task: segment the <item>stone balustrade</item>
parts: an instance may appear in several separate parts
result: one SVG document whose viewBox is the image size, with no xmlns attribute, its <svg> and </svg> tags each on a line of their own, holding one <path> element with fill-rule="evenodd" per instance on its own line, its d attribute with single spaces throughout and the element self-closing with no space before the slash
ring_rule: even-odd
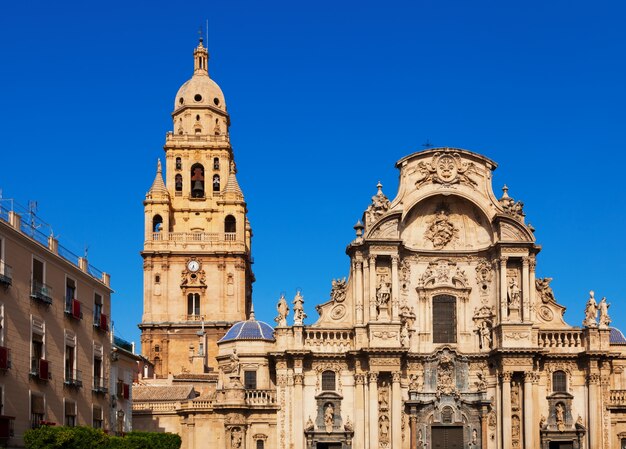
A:
<svg viewBox="0 0 626 449">
<path fill-rule="evenodd" d="M 276 392 L 273 390 L 265 390 L 256 389 L 252 390 L 245 390 L 245 401 L 247 405 L 276 405 Z"/>
<path fill-rule="evenodd" d="M 160 412 L 174 412 L 181 404 L 177 402 L 145 402 L 133 402 L 132 407 L 132 411 Z"/>
<path fill-rule="evenodd" d="M 332 330 L 326 329 L 322 330 L 312 329 L 306 329 L 304 338 L 305 338 L 304 344 L 306 348 L 313 349 L 320 352 L 324 352 L 339 353 L 348 351 L 354 349 L 354 335 L 352 331 L 344 329 L 338 330 Z"/>
<path fill-rule="evenodd" d="M 538 338 L 538 346 L 541 348 L 555 348 L 580 350 L 584 349 L 584 338 L 581 330 L 540 330 Z"/>
<path fill-rule="evenodd" d="M 609 406 L 617 406 L 626 407 L 626 390 L 610 390 L 609 401 Z"/>
</svg>

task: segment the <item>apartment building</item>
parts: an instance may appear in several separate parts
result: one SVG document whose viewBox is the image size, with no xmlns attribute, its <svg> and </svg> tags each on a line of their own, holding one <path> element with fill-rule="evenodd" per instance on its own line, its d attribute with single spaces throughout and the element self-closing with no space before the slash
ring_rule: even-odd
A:
<svg viewBox="0 0 626 449">
<path fill-rule="evenodd" d="M 110 339 L 110 277 L 89 264 L 86 258 L 77 256 L 62 246 L 48 231 L 49 227 L 34 214 L 8 200 L 1 200 L 0 205 L 0 443 L 18 447 L 23 445 L 23 434 L 28 429 L 44 425 L 91 426 L 108 430 L 111 425 L 109 421 L 110 396 L 108 375 L 110 367 L 111 344 Z"/>
</svg>

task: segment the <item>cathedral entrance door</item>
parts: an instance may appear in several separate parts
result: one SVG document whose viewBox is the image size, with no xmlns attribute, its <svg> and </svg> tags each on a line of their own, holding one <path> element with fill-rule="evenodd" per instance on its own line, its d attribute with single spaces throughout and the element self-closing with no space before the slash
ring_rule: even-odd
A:
<svg viewBox="0 0 626 449">
<path fill-rule="evenodd" d="M 431 447 L 434 449 L 464 449 L 463 434 L 463 427 L 459 426 L 432 426 L 432 442 Z"/>
<path fill-rule="evenodd" d="M 565 442 L 553 441 L 549 443 L 549 449 L 573 449 L 574 447 L 573 442 Z"/>
<path fill-rule="evenodd" d="M 318 441 L 316 448 L 319 449 L 342 449 L 342 444 L 340 443 L 319 443 Z"/>
</svg>

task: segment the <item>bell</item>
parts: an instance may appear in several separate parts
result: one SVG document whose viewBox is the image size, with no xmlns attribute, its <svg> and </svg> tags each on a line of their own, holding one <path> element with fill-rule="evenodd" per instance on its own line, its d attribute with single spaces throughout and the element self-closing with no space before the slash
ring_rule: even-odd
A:
<svg viewBox="0 0 626 449">
<path fill-rule="evenodd" d="M 194 183 L 192 190 L 192 196 L 195 197 L 201 197 L 203 196 L 203 192 L 204 190 L 202 181 L 198 180 L 197 179 Z"/>
</svg>

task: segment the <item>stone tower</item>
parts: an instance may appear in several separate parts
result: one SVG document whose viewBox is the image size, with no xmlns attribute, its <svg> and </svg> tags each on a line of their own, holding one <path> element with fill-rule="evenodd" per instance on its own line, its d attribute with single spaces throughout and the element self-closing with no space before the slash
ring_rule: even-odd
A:
<svg viewBox="0 0 626 449">
<path fill-rule="evenodd" d="M 145 217 L 144 270 L 144 310 L 141 327 L 142 354 L 154 363 L 157 377 L 183 373 L 200 374 L 216 367 L 217 342 L 234 322 L 246 319 L 250 310 L 253 276 L 251 268 L 251 229 L 246 216 L 246 204 L 236 178 L 236 170 L 228 133 L 230 122 L 223 93 L 208 72 L 208 53 L 201 40 L 194 52 L 194 72 L 192 77 L 182 85 L 175 97 L 173 116 L 173 131 L 167 133 L 165 145 L 165 177 L 159 159 L 156 176 L 144 202 Z"/>
</svg>

